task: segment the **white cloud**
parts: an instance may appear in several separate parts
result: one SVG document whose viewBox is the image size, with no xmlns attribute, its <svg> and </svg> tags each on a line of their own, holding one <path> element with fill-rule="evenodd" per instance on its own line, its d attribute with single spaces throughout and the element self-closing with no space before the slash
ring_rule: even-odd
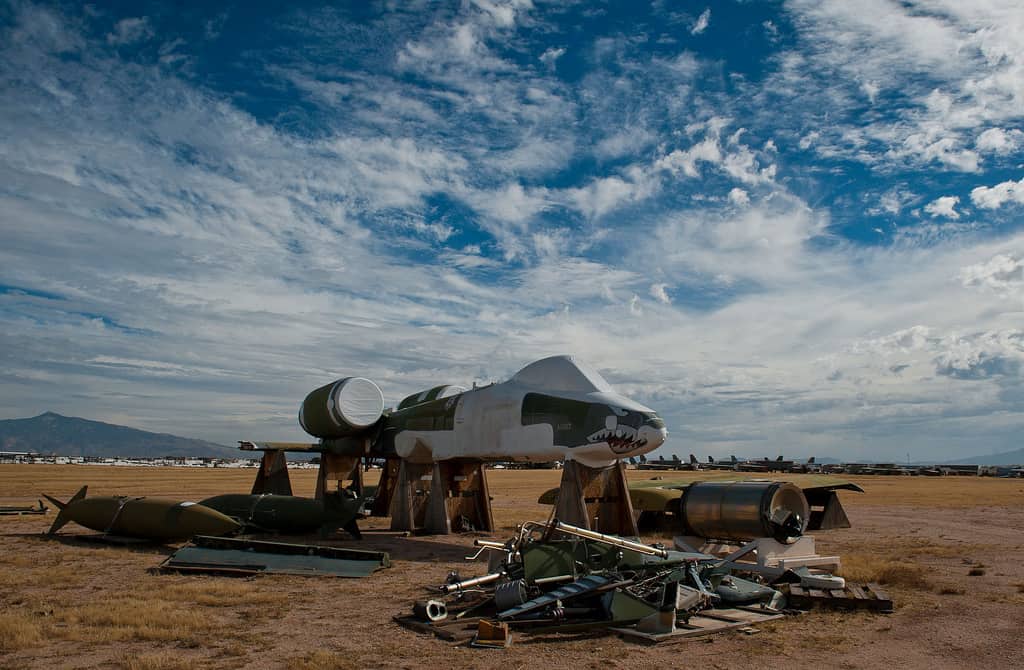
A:
<svg viewBox="0 0 1024 670">
<path fill-rule="evenodd" d="M 691 28 L 691 34 L 696 35 L 702 34 L 708 27 L 710 22 L 711 12 L 711 8 L 706 8 L 695 21 Z"/>
<path fill-rule="evenodd" d="M 1009 180 L 990 187 L 980 186 L 972 189 L 970 196 L 973 204 L 984 209 L 996 209 L 1007 203 L 1024 204 L 1024 178 L 1018 181 Z"/>
<path fill-rule="evenodd" d="M 671 304 L 672 301 L 666 290 L 668 285 L 664 283 L 656 283 L 651 285 L 649 291 L 650 295 L 663 304 Z"/>
<path fill-rule="evenodd" d="M 958 276 L 965 287 L 982 287 L 1001 295 L 1012 296 L 1024 296 L 1024 258 L 1008 254 L 998 254 L 987 261 L 962 268 Z"/>
<path fill-rule="evenodd" d="M 961 199 L 957 196 L 943 196 L 927 204 L 924 208 L 925 212 L 929 214 L 934 218 L 941 217 L 952 219 L 959 219 L 961 214 L 954 209 Z"/>
<path fill-rule="evenodd" d="M 746 190 L 736 187 L 731 189 L 728 196 L 730 202 L 737 206 L 745 206 L 750 204 L 750 199 Z"/>
<path fill-rule="evenodd" d="M 554 68 L 557 61 L 560 58 L 566 53 L 566 49 L 559 47 L 560 48 L 551 47 L 544 51 L 539 58 L 540 61 L 550 68 Z"/>
<path fill-rule="evenodd" d="M 150 39 L 154 36 L 154 31 L 147 17 L 142 17 L 138 18 L 127 18 L 120 21 L 115 25 L 113 31 L 107 35 L 106 39 L 109 44 L 116 46 L 123 46 Z"/>
<path fill-rule="evenodd" d="M 1021 146 L 1024 136 L 1024 132 L 1018 129 L 1012 129 L 1008 131 L 1001 128 L 990 128 L 981 133 L 978 137 L 975 144 L 976 148 L 980 151 L 1003 155 L 1011 153 Z"/>
</svg>

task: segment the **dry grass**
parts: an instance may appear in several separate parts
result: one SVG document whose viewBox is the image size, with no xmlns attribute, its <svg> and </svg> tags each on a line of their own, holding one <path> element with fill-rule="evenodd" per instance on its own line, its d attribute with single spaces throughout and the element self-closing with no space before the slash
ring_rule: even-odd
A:
<svg viewBox="0 0 1024 670">
<path fill-rule="evenodd" d="M 118 667 L 124 670 L 189 670 L 193 664 L 181 658 L 179 654 L 165 652 L 146 654 L 126 654 L 119 658 L 117 662 Z"/>
<path fill-rule="evenodd" d="M 874 583 L 916 590 L 931 590 L 932 586 L 928 578 L 926 569 L 919 565 L 908 561 L 896 561 L 873 554 L 851 552 L 843 555 L 841 575 L 854 583 Z"/>
<path fill-rule="evenodd" d="M 42 629 L 30 616 L 4 613 L 0 617 L 0 651 L 12 651 L 33 646 L 41 642 L 42 638 Z"/>
<path fill-rule="evenodd" d="M 55 611 L 54 620 L 67 626 L 63 631 L 63 637 L 74 640 L 94 642 L 104 642 L 129 640 L 144 641 L 177 641 L 187 645 L 200 644 L 218 627 L 208 614 L 194 608 L 169 603 L 165 601 L 134 598 L 121 598 L 113 600 Z"/>
<path fill-rule="evenodd" d="M 286 666 L 288 670 L 357 670 L 365 666 L 351 657 L 336 653 L 319 650 L 295 659 L 290 660 Z"/>
</svg>

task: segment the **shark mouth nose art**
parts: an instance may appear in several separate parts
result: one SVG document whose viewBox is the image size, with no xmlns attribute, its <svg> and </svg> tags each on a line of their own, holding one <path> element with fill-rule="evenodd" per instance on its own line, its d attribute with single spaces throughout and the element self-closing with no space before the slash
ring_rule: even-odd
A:
<svg viewBox="0 0 1024 670">
<path fill-rule="evenodd" d="M 593 433 L 587 439 L 590 444 L 605 442 L 614 453 L 619 454 L 628 453 L 636 449 L 642 448 L 648 444 L 648 440 L 644 437 L 640 437 L 637 429 L 626 425 L 618 424 Z M 612 423 L 609 419 L 608 424 Z"/>
</svg>

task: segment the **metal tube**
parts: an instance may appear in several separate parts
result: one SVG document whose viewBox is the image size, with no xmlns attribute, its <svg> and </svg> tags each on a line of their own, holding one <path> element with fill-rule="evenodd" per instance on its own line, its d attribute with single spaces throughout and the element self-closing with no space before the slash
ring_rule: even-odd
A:
<svg viewBox="0 0 1024 670">
<path fill-rule="evenodd" d="M 480 539 L 474 540 L 474 546 L 490 549 L 502 550 L 506 549 L 506 544 L 496 541 Z"/>
<path fill-rule="evenodd" d="M 491 574 L 469 579 L 454 583 L 442 585 L 440 589 L 443 593 L 448 594 L 454 591 L 459 591 L 476 586 L 493 582 L 501 579 L 504 573 L 494 573 Z"/>
<path fill-rule="evenodd" d="M 669 554 L 667 550 L 654 547 L 615 536 L 600 533 L 571 525 L 555 520 L 551 527 L 555 530 L 587 539 L 630 550 L 639 553 L 667 558 Z"/>
</svg>

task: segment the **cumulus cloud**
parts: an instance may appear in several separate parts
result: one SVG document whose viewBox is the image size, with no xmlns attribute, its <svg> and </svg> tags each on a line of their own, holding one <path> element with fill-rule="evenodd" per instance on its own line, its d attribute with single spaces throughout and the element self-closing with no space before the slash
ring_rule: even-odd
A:
<svg viewBox="0 0 1024 670">
<path fill-rule="evenodd" d="M 1024 138 L 1024 132 L 1018 129 L 1012 129 L 1008 131 L 1001 128 L 990 128 L 981 133 L 978 137 L 975 144 L 976 148 L 982 152 L 992 153 L 1002 155 L 1008 154 L 1020 147 Z"/>
<path fill-rule="evenodd" d="M 1007 203 L 1024 204 L 1024 178 L 1018 181 L 1008 180 L 991 187 L 980 186 L 972 189 L 970 196 L 973 204 L 984 209 L 996 209 Z"/>
<path fill-rule="evenodd" d="M 961 214 L 954 209 L 961 199 L 957 196 L 943 196 L 927 204 L 924 208 L 925 212 L 931 215 L 933 218 L 940 217 L 952 219 L 959 219 Z"/>
<path fill-rule="evenodd" d="M 1024 295 L 1024 258 L 1008 254 L 998 254 L 987 261 L 962 268 L 958 276 L 964 287 L 982 287 L 1001 294 L 1010 295 Z"/>
<path fill-rule="evenodd" d="M 737 206 L 745 206 L 750 204 L 750 199 L 746 190 L 736 187 L 731 189 L 728 196 L 730 202 Z"/>
</svg>

